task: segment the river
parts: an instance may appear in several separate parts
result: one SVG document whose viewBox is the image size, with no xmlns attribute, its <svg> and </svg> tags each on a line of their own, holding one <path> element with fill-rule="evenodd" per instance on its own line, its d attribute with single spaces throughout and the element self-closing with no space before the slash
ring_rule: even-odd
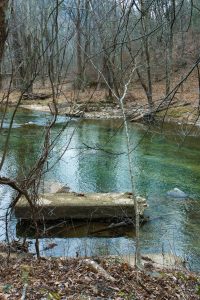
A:
<svg viewBox="0 0 200 300">
<path fill-rule="evenodd" d="M 200 227 L 200 163 L 199 159 L 200 147 L 199 129 L 190 130 L 187 126 L 168 124 L 163 128 L 163 124 L 156 124 L 150 127 L 146 125 L 129 123 L 135 186 L 137 194 L 147 198 L 149 206 L 145 213 L 150 217 L 150 221 L 143 225 L 140 232 L 141 246 L 142 253 L 155 253 L 168 252 L 184 257 L 192 269 L 200 271 L 200 241 L 199 237 Z M 55 127 L 52 132 L 52 140 L 67 121 L 68 124 L 55 144 L 48 161 L 49 172 L 45 174 L 45 180 L 56 182 L 69 186 L 71 190 L 78 192 L 117 192 L 130 191 L 131 189 L 127 156 L 125 131 L 122 120 L 73 120 L 69 122 L 67 118 L 60 116 Z M 14 122 L 9 145 L 9 149 L 3 169 L 2 174 L 19 178 L 27 174 L 41 150 L 45 124 L 49 121 L 50 116 L 46 113 L 25 111 L 19 111 Z M 40 245 L 43 250 L 51 241 L 58 245 L 54 248 L 42 253 L 46 255 L 65 255 L 69 256 L 82 255 L 115 254 L 128 254 L 134 252 L 134 233 L 130 234 L 111 237 L 58 237 L 55 232 L 55 236 L 41 239 Z M 2 214 L 11 200 L 12 191 L 6 187 L 0 186 L 0 202 Z M 167 190 L 177 187 L 190 195 L 189 199 L 174 199 L 166 196 Z M 8 114 L 0 138 L 0 156 L 2 151 L 8 129 L 9 119 Z M 13 216 L 10 228 L 11 234 L 16 237 L 16 221 Z M 4 240 L 4 222 L 1 218 L 0 223 L 1 229 L 1 239 Z"/>
</svg>

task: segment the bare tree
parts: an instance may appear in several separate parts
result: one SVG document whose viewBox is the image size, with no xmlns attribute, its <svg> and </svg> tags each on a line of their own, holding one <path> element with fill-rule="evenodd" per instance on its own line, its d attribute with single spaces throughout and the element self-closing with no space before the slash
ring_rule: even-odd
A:
<svg viewBox="0 0 200 300">
<path fill-rule="evenodd" d="M 141 37 L 143 51 L 142 49 L 142 57 L 144 57 L 146 71 L 146 75 L 147 79 L 145 80 L 142 76 L 139 69 L 137 69 L 137 73 L 146 94 L 148 102 L 150 115 L 153 111 L 153 106 L 154 108 L 153 101 L 153 97 L 152 93 L 153 93 L 152 79 L 151 62 L 151 58 L 149 46 L 149 36 L 148 32 L 150 27 L 150 7 L 148 1 L 140 0 L 140 6 L 139 10 L 141 15 L 140 14 L 141 26 L 141 31 L 142 39 Z"/>
<path fill-rule="evenodd" d="M 6 16 L 6 12 L 8 5 L 8 0 L 2 0 L 0 4 L 0 67 L 1 65 L 1 64 L 3 56 L 5 43 L 7 36 L 7 25 Z M 0 71 L 0 87 L 1 89 L 1 84 L 2 80 L 1 75 L 2 75 Z"/>
</svg>

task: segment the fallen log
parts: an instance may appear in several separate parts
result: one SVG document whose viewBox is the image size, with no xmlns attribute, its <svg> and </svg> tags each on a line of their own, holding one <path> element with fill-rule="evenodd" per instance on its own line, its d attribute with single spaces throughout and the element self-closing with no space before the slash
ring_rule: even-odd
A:
<svg viewBox="0 0 200 300">
<path fill-rule="evenodd" d="M 142 113 L 136 114 L 136 116 L 132 117 L 130 121 L 133 122 L 144 120 L 148 119 L 148 120 L 152 118 L 157 113 L 168 109 L 173 107 L 174 108 L 182 107 L 187 106 L 191 104 L 190 102 L 185 102 L 175 106 L 173 105 L 177 104 L 178 101 L 176 100 L 171 103 L 166 103 L 163 105 L 161 105 L 159 106 L 150 113 L 147 108 L 146 111 Z"/>
<path fill-rule="evenodd" d="M 22 99 L 25 100 L 39 100 L 37 99 L 41 100 L 44 100 L 49 98 L 53 95 L 52 94 L 36 93 L 24 93 Z"/>
<path fill-rule="evenodd" d="M 100 274 L 101 275 L 106 279 L 112 282 L 114 282 L 117 280 L 105 271 L 107 270 L 104 269 L 98 264 L 94 261 L 90 259 L 85 259 L 82 261 L 86 263 L 86 265 L 87 265 L 95 272 Z"/>
</svg>

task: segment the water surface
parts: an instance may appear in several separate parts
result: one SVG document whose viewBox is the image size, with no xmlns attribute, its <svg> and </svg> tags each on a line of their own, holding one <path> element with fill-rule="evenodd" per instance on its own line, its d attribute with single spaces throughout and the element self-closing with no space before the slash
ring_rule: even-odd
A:
<svg viewBox="0 0 200 300">
<path fill-rule="evenodd" d="M 145 224 L 141 229 L 141 247 L 143 252 L 171 252 L 186 258 L 193 269 L 200 270 L 200 241 L 199 237 L 200 223 L 200 204 L 199 200 L 200 194 L 200 166 L 199 161 L 200 139 L 198 130 L 191 131 L 185 126 L 166 125 L 162 131 L 159 124 L 150 127 L 133 123 L 129 125 L 131 142 L 132 167 L 134 172 L 135 193 L 147 198 L 149 207 L 145 213 L 150 216 L 151 221 Z M 49 172 L 45 176 L 45 180 L 60 182 L 77 192 L 122 192 L 131 190 L 127 152 L 125 130 L 122 121 L 110 120 L 74 120 L 69 122 L 66 117 L 59 117 L 56 126 L 52 132 L 52 140 L 67 121 L 68 125 L 56 142 L 48 161 Z M 45 113 L 22 111 L 17 114 L 13 127 L 9 145 L 9 149 L 3 169 L 2 174 L 16 178 L 21 178 L 26 175 L 41 152 L 44 133 L 44 125 L 49 122 L 49 115 Z M 49 255 L 68 255 L 115 254 L 132 253 L 134 249 L 134 232 L 133 239 L 129 236 L 113 237 L 98 237 L 94 238 L 84 237 L 56 237 L 52 240 L 58 244 L 54 249 L 44 252 Z M 10 189 L 1 186 L 0 190 L 2 215 L 13 194 Z M 175 187 L 177 187 L 190 195 L 190 199 L 173 199 L 166 196 L 166 192 Z M 0 137 L 1 146 L 0 155 L 2 155 L 3 147 L 9 124 L 9 117 L 8 115 Z M 42 250 L 52 239 L 45 238 L 40 241 Z M 15 235 L 15 221 L 12 225 L 13 235 Z M 4 238 L 3 221 L 2 226 L 2 240 Z"/>
</svg>

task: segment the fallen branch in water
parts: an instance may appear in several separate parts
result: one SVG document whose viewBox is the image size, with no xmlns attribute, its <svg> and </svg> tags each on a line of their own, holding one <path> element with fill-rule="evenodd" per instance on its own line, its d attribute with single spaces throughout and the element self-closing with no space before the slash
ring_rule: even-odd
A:
<svg viewBox="0 0 200 300">
<path fill-rule="evenodd" d="M 114 224 L 113 223 L 108 226 L 98 230 L 90 232 L 89 234 L 93 235 L 94 234 L 99 233 L 112 229 L 121 228 L 119 227 L 124 227 L 128 226 L 133 225 L 133 222 L 129 219 L 128 221 L 124 221 Z"/>
<path fill-rule="evenodd" d="M 125 219 L 127 220 L 117 223 L 113 223 L 108 226 L 98 230 L 90 232 L 89 234 L 92 235 L 98 233 L 104 232 L 105 231 L 119 228 L 124 227 L 133 226 L 136 224 L 130 219 Z M 149 217 L 145 217 L 145 218 L 140 219 L 140 224 L 142 224 L 149 221 L 150 220 Z"/>
</svg>

